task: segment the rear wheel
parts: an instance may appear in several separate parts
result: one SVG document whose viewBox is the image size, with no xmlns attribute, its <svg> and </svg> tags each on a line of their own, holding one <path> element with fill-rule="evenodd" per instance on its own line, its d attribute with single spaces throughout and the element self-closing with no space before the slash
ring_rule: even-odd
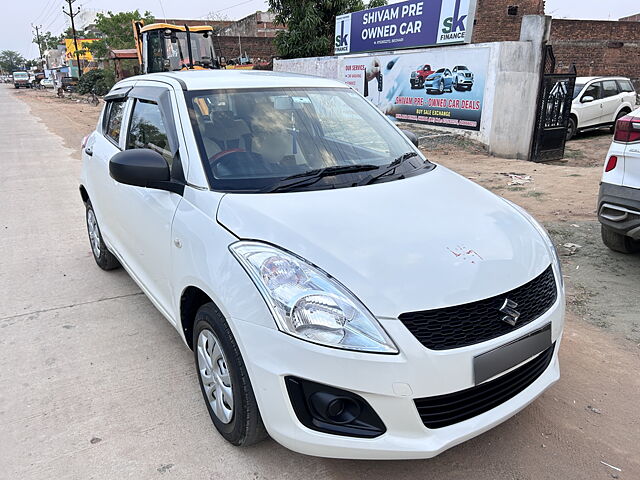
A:
<svg viewBox="0 0 640 480">
<path fill-rule="evenodd" d="M 603 242 L 609 249 L 622 253 L 628 254 L 640 252 L 640 241 L 638 241 L 609 229 L 603 225 L 601 225 L 601 234 Z"/>
<path fill-rule="evenodd" d="M 613 124 L 610 128 L 611 133 L 614 133 L 616 124 L 618 120 L 629 113 L 628 111 L 624 110 L 622 110 L 616 115 L 615 120 Z"/>
<path fill-rule="evenodd" d="M 91 247 L 94 259 L 99 267 L 104 270 L 112 270 L 119 267 L 120 264 L 116 257 L 108 250 L 102 238 L 95 213 L 90 202 L 87 200 L 86 207 L 86 220 L 88 233 Z"/>
<path fill-rule="evenodd" d="M 193 341 L 195 362 L 202 393 L 211 419 L 219 433 L 230 443 L 237 446 L 247 446 L 260 442 L 268 436 L 262 421 L 258 407 L 243 359 L 229 326 L 222 314 L 213 303 L 207 303 L 197 311 L 193 334 Z"/>
</svg>

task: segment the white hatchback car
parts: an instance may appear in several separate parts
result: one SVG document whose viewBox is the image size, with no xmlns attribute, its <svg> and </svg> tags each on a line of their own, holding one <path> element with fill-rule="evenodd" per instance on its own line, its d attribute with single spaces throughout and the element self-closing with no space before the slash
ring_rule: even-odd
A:
<svg viewBox="0 0 640 480">
<path fill-rule="evenodd" d="M 585 130 L 609 126 L 613 128 L 616 121 L 636 108 L 636 93 L 632 83 L 628 78 L 620 77 L 577 77 L 575 87 L 567 133 L 567 139 L 571 139 L 577 132 Z"/>
<path fill-rule="evenodd" d="M 602 241 L 613 250 L 624 253 L 633 253 L 640 252 L 640 108 L 628 115 L 621 118 L 617 122 L 613 140 L 606 158 L 599 195 L 598 206 L 598 218 L 601 224 Z"/>
<path fill-rule="evenodd" d="M 97 129 L 85 140 L 80 191 L 84 203 L 91 247 L 97 264 L 106 270 L 122 265 L 194 352 L 194 360 L 206 406 L 219 433 L 234 445 L 250 445 L 269 435 L 289 449 L 312 455 L 348 458 L 429 458 L 502 422 L 526 406 L 559 378 L 558 351 L 564 316 L 564 291 L 558 256 L 544 229 L 523 210 L 447 169 L 429 162 L 398 128 L 359 94 L 339 82 L 306 76 L 246 71 L 192 71 L 146 75 L 121 81 L 109 92 Z"/>
</svg>

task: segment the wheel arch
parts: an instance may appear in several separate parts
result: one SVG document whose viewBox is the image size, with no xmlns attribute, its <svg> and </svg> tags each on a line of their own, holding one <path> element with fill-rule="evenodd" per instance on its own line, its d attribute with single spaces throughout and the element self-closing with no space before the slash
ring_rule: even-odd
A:
<svg viewBox="0 0 640 480">
<path fill-rule="evenodd" d="M 87 191 L 85 187 L 81 184 L 79 187 L 79 191 L 83 202 L 84 203 L 86 204 L 89 200 L 89 196 Z"/>
<path fill-rule="evenodd" d="M 199 308 L 205 304 L 212 303 L 217 310 L 221 311 L 209 294 L 200 288 L 194 285 L 189 285 L 183 289 L 180 299 L 180 322 L 185 341 L 191 350 L 193 350 L 193 329 L 195 322 L 195 317 Z"/>
</svg>

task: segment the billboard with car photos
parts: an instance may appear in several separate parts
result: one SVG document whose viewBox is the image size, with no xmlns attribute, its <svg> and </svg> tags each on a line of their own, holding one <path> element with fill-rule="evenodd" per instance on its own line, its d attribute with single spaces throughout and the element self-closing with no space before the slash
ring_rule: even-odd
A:
<svg viewBox="0 0 640 480">
<path fill-rule="evenodd" d="M 465 43 L 470 43 L 476 7 L 476 0 L 408 0 L 403 2 L 341 15 L 336 17 L 334 42 L 334 51 L 336 55 L 420 47 Z"/>
<path fill-rule="evenodd" d="M 481 125 L 485 84 L 488 67 L 490 48 L 479 47 L 450 50 L 428 49 L 415 53 L 400 53 L 347 57 L 342 60 L 342 81 L 361 93 L 386 114 L 399 121 L 403 121 L 471 130 L 479 130 Z"/>
</svg>

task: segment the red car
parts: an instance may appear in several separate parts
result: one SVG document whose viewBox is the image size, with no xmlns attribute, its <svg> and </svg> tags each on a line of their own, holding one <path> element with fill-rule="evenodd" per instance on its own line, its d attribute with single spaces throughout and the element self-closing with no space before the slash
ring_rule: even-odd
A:
<svg viewBox="0 0 640 480">
<path fill-rule="evenodd" d="M 429 64 L 425 64 L 419 66 L 416 70 L 411 73 L 410 82 L 412 89 L 417 88 L 423 88 L 424 82 L 426 78 L 434 72 Z"/>
</svg>

